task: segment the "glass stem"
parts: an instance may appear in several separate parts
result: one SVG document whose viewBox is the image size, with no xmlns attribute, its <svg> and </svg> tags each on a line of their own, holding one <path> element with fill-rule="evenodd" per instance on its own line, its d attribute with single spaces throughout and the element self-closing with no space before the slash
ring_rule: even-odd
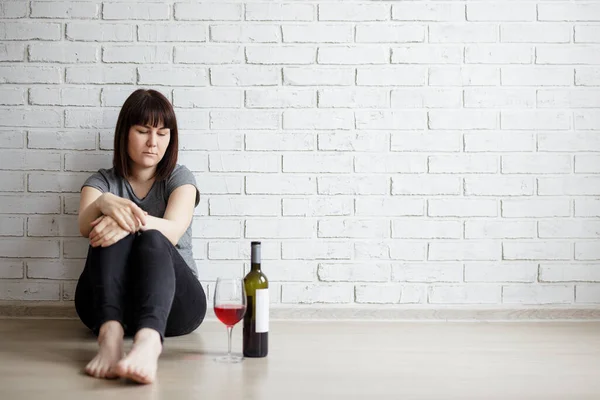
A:
<svg viewBox="0 0 600 400">
<path fill-rule="evenodd" d="M 233 326 L 227 326 L 228 334 L 228 358 L 231 358 L 231 348 L 232 336 L 232 332 Z"/>
</svg>

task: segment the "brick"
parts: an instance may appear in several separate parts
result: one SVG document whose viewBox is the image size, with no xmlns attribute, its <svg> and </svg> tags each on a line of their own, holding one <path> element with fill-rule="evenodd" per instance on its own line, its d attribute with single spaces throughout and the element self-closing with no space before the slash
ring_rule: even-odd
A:
<svg viewBox="0 0 600 400">
<path fill-rule="evenodd" d="M 79 87 L 69 88 L 41 87 L 34 87 L 29 90 L 29 102 L 33 105 L 50 105 L 73 106 L 100 106 L 100 88 L 83 88 Z"/>
<path fill-rule="evenodd" d="M 597 240 L 592 241 L 584 242 L 583 241 L 579 242 L 575 242 L 575 260 L 600 260 L 600 249 L 597 244 Z"/>
<path fill-rule="evenodd" d="M 66 39 L 73 41 L 98 42 L 133 42 L 136 36 L 136 26 L 131 24 L 104 24 L 91 22 L 75 22 L 66 24 Z"/>
<path fill-rule="evenodd" d="M 531 46 L 518 44 L 504 44 L 498 45 L 485 44 L 481 45 L 469 45 L 465 46 L 465 63 L 470 64 L 530 64 L 533 59 L 533 51 Z"/>
<path fill-rule="evenodd" d="M 597 238 L 600 234 L 600 224 L 598 221 L 580 220 L 557 219 L 550 221 L 539 221 L 538 224 L 539 238 Z"/>
<path fill-rule="evenodd" d="M 25 105 L 27 100 L 27 93 L 25 89 L 21 88 L 12 88 L 8 87 L 6 88 L 0 88 L 0 105 Z"/>
<path fill-rule="evenodd" d="M 238 89 L 220 88 L 203 88 L 199 89 L 191 88 L 177 88 L 173 90 L 173 105 L 177 108 L 240 108 L 243 104 L 244 92 Z"/>
<path fill-rule="evenodd" d="M 210 68 L 210 80 L 212 85 L 217 86 L 274 86 L 279 84 L 280 80 L 281 68 L 266 66 L 254 66 L 222 66 Z"/>
<path fill-rule="evenodd" d="M 502 173 L 515 173 L 519 174 L 524 173 L 546 174 L 555 173 L 569 173 L 572 171 L 571 160 L 572 157 L 567 155 L 552 155 L 536 154 L 534 155 L 506 155 L 502 156 Z"/>
<path fill-rule="evenodd" d="M 0 279 L 22 279 L 24 276 L 23 261 L 16 261 L 6 260 L 4 261 L 0 261 Z"/>
<path fill-rule="evenodd" d="M 469 221 L 465 221 L 465 238 L 470 239 L 489 239 L 512 238 L 535 238 L 537 230 L 535 222 L 531 221 L 513 221 L 491 220 L 473 220 Z"/>
<path fill-rule="evenodd" d="M 24 239 L 22 239 L 3 239 L 0 243 L 0 257 L 39 258 L 59 258 L 59 240 Z"/>
<path fill-rule="evenodd" d="M 317 272 L 319 280 L 325 282 L 385 282 L 389 281 L 391 268 L 390 264 L 381 263 L 369 264 L 342 263 L 344 264 L 320 263 Z"/>
<path fill-rule="evenodd" d="M 24 236 L 24 218 L 18 217 L 0 216 L 0 237 L 20 236 Z"/>
<path fill-rule="evenodd" d="M 188 110 L 178 110 L 177 113 L 178 124 L 178 128 L 184 130 L 195 129 L 208 129 L 210 126 L 210 120 L 208 111 Z"/>
<path fill-rule="evenodd" d="M 561 3 L 557 4 L 547 3 L 538 4 L 538 21 L 600 21 L 600 5 L 592 3 L 576 4 L 578 3 Z"/>
<path fill-rule="evenodd" d="M 85 84 L 132 84 L 136 82 L 136 71 L 135 67 L 127 66 L 117 66 L 103 65 L 102 67 L 88 66 L 74 66 L 66 68 L 66 83 Z"/>
<path fill-rule="evenodd" d="M 79 237 L 80 234 L 76 216 L 36 216 L 27 218 L 27 235 L 31 237 L 44 237 L 49 236 L 51 237 L 56 236 Z"/>
<path fill-rule="evenodd" d="M 539 151 L 552 151 L 556 152 L 573 151 L 600 151 L 600 134 L 595 132 L 588 132 L 552 133 L 548 133 L 540 132 L 538 135 L 538 147 Z"/>
<path fill-rule="evenodd" d="M 404 240 L 380 241 L 364 241 L 366 242 L 355 241 L 355 259 L 365 259 L 369 260 L 376 259 L 393 259 L 411 261 L 421 261 L 425 260 L 427 251 L 427 243 L 423 242 L 408 241 Z"/>
<path fill-rule="evenodd" d="M 180 130 L 179 143 L 181 150 L 241 150 L 243 147 L 243 133 L 201 133 L 197 131 L 184 131 L 183 134 Z"/>
<path fill-rule="evenodd" d="M 427 159 L 425 155 L 416 154 L 412 155 L 398 154 L 373 155 L 369 154 L 363 155 L 356 155 L 354 161 L 354 168 L 355 172 L 366 173 L 393 173 L 397 172 L 416 173 L 423 173 L 427 172 Z"/>
<path fill-rule="evenodd" d="M 358 303 L 383 304 L 395 304 L 400 302 L 403 292 L 403 287 L 399 285 L 385 284 L 370 284 L 364 285 L 355 285 L 355 301 Z"/>
<path fill-rule="evenodd" d="M 65 261 L 27 261 L 27 277 L 35 279 L 71 279 L 75 280 L 79 278 L 83 270 L 85 264 L 85 260 L 75 260 L 69 261 L 65 260 Z"/>
<path fill-rule="evenodd" d="M 209 211 L 210 215 L 221 216 L 280 216 L 281 204 L 279 199 L 265 196 L 253 196 L 231 197 L 220 196 L 209 198 Z"/>
<path fill-rule="evenodd" d="M 600 130 L 600 118 L 595 110 L 586 111 L 574 111 L 574 126 L 575 130 Z"/>
<path fill-rule="evenodd" d="M 369 66 L 370 67 L 357 68 L 356 83 L 359 86 L 423 86 L 427 80 L 427 68 L 422 66 L 395 66 L 391 67 Z"/>
<path fill-rule="evenodd" d="M 317 102 L 316 100 L 317 96 L 315 90 L 301 89 L 269 89 L 251 89 L 245 91 L 245 106 L 248 108 L 301 108 L 316 107 Z"/>
<path fill-rule="evenodd" d="M 25 191 L 25 187 L 24 183 L 25 179 L 25 174 L 21 172 L 12 172 L 0 171 L 0 182 L 2 182 L 2 192 L 21 192 Z"/>
<path fill-rule="evenodd" d="M 352 129 L 354 126 L 354 115 L 352 111 L 348 110 L 313 110 L 289 109 L 283 111 L 283 129 L 296 129 L 300 130 L 315 129 Z"/>
<path fill-rule="evenodd" d="M 502 302 L 506 304 L 570 304 L 574 302 L 574 286 L 570 285 L 504 285 L 502 292 Z"/>
<path fill-rule="evenodd" d="M 209 155 L 209 170 L 217 172 L 276 172 L 280 171 L 280 156 L 275 154 L 261 153 L 241 153 L 235 154 L 213 154 Z"/>
<path fill-rule="evenodd" d="M 400 216 L 424 216 L 424 201 L 419 199 L 388 198 L 388 197 L 368 197 L 364 198 L 358 198 L 355 200 L 356 216 L 379 216 L 383 217 Z"/>
<path fill-rule="evenodd" d="M 170 17 L 170 4 L 152 3 L 105 3 L 103 6 L 103 19 L 108 20 L 168 20 Z"/>
<path fill-rule="evenodd" d="M 390 19 L 390 7 L 386 4 L 375 4 L 320 4 L 318 11 L 319 21 L 384 21 Z"/>
<path fill-rule="evenodd" d="M 213 260 L 250 260 L 251 245 L 245 241 L 210 241 L 208 244 L 208 259 Z M 262 253 L 261 255 L 263 260 L 276 260 L 280 259 L 280 243 L 275 241 L 270 241 L 262 243 Z"/>
<path fill-rule="evenodd" d="M 283 238 L 287 239 L 292 238 L 304 238 L 309 239 L 313 237 L 316 230 L 316 221 L 305 220 L 294 218 L 280 218 L 276 219 L 247 219 L 245 226 L 245 238 Z"/>
<path fill-rule="evenodd" d="M 476 24 L 471 23 L 467 24 L 432 24 L 429 28 L 429 43 L 496 43 L 498 35 L 497 32 L 497 27 L 489 24 Z"/>
<path fill-rule="evenodd" d="M 568 176 L 570 177 L 556 177 L 538 178 L 538 195 L 600 195 L 600 178 L 592 177 Z"/>
<path fill-rule="evenodd" d="M 539 89 L 537 92 L 537 106 L 540 108 L 600 108 L 600 101 L 598 97 L 600 94 L 600 90 L 596 89 L 577 89 L 573 90 L 563 89 Z"/>
<path fill-rule="evenodd" d="M 14 149 L 23 148 L 25 133 L 22 131 L 16 131 L 12 129 L 9 131 L 4 131 L 0 130 L 0 149 Z"/>
<path fill-rule="evenodd" d="M 430 3 L 409 2 L 407 3 L 397 3 L 392 5 L 392 20 L 409 21 L 464 21 L 465 17 L 465 9 L 463 4 L 444 3 L 440 4 Z"/>
<path fill-rule="evenodd" d="M 315 19 L 316 11 L 314 5 L 309 4 L 278 3 L 280 4 L 247 4 L 245 8 L 245 21 L 311 21 Z"/>
<path fill-rule="evenodd" d="M 443 238 L 451 238 L 458 239 L 462 237 L 463 226 L 461 221 L 449 221 L 429 219 L 425 220 L 419 219 L 396 219 L 392 221 L 392 238 L 426 239 Z"/>
<path fill-rule="evenodd" d="M 389 54 L 389 50 L 383 47 L 375 47 L 360 45 L 358 46 L 341 46 L 319 47 L 317 54 L 317 64 L 324 64 L 343 65 L 352 64 L 384 64 L 388 63 L 390 58 Z"/>
<path fill-rule="evenodd" d="M 6 1 L 0 4 L 0 18 L 23 18 L 27 16 L 28 12 L 28 3 L 20 1 Z"/>
<path fill-rule="evenodd" d="M 392 25 L 370 24 L 361 24 L 356 26 L 356 43 L 423 43 L 425 40 L 425 33 L 426 27 L 422 25 Z"/>
<path fill-rule="evenodd" d="M 280 175 L 266 176 L 251 175 L 246 177 L 246 194 L 316 194 L 316 178 L 308 176 L 282 176 Z"/>
<path fill-rule="evenodd" d="M 298 303 L 303 304 L 326 303 L 348 303 L 353 301 L 354 295 L 354 289 L 353 285 L 347 284 L 282 284 L 282 303 Z"/>
<path fill-rule="evenodd" d="M 428 302 L 431 304 L 496 304 L 500 302 L 502 294 L 500 285 L 488 284 L 482 284 L 454 285 L 447 284 L 445 285 L 433 285 L 428 288 Z"/>
<path fill-rule="evenodd" d="M 328 172 L 337 173 L 352 172 L 353 166 L 353 159 L 351 155 L 347 154 L 293 154 L 287 155 L 287 154 L 283 156 L 283 172 L 291 172 L 324 173 Z"/>
<path fill-rule="evenodd" d="M 503 259 L 508 260 L 567 260 L 571 259 L 573 250 L 571 243 L 558 241 L 538 241 L 534 242 L 508 241 L 503 243 Z"/>
<path fill-rule="evenodd" d="M 599 38 L 600 36 L 600 27 L 597 25 L 575 25 L 574 30 L 574 43 L 596 43 L 600 42 Z"/>
<path fill-rule="evenodd" d="M 139 24 L 137 28 L 137 39 L 141 42 L 207 42 L 207 25 L 200 24 L 162 23 L 147 23 L 145 24 Z M 183 3 L 176 3 L 176 7 L 181 6 Z"/>
<path fill-rule="evenodd" d="M 464 241 L 443 241 L 430 243 L 428 257 L 429 260 L 447 261 L 458 260 L 496 260 L 500 259 L 502 252 L 500 242 L 490 240 L 486 241 L 480 240 L 466 240 Z"/>
<path fill-rule="evenodd" d="M 503 86 L 569 86 L 573 84 L 573 67 L 529 66 L 503 66 L 501 69 L 501 82 Z"/>
<path fill-rule="evenodd" d="M 308 25 L 282 25 L 283 39 L 283 43 L 346 43 L 353 42 L 354 36 L 354 31 L 352 25 L 343 25 L 321 24 L 316 25 L 312 24 Z M 277 48 L 277 52 L 281 52 L 282 47 Z"/>
<path fill-rule="evenodd" d="M 22 41 L 29 40 L 33 40 L 56 41 L 61 39 L 61 25 L 57 23 L 45 23 L 39 22 L 35 23 L 29 22 L 0 22 L 0 40 L 17 40 Z"/>
<path fill-rule="evenodd" d="M 575 210 L 574 217 L 596 217 L 600 216 L 600 199 L 575 199 L 574 202 Z"/>
<path fill-rule="evenodd" d="M 23 281 L 25 282 L 0 282 L 0 299 L 12 301 L 18 300 L 37 301 L 56 301 L 60 300 L 60 284 L 47 282 L 47 283 Z"/>
<path fill-rule="evenodd" d="M 352 244 L 348 241 L 341 241 L 323 240 L 313 241 L 307 240 L 305 241 L 286 241 L 282 243 L 282 260 L 286 260 L 290 259 L 295 260 L 317 260 L 321 259 L 328 260 L 340 259 L 341 260 L 350 259 L 352 254 Z"/>
<path fill-rule="evenodd" d="M 500 41 L 504 43 L 569 43 L 572 35 L 572 29 L 570 25 L 547 24 L 511 24 L 507 25 L 501 25 L 500 30 Z"/>
<path fill-rule="evenodd" d="M 169 63 L 172 59 L 172 46 L 158 45 L 153 46 L 145 45 L 111 45 L 103 47 L 102 56 L 102 61 L 106 63 L 127 63 L 142 64 Z"/>
<path fill-rule="evenodd" d="M 41 151 L 0 151 L 0 170 L 4 169 L 33 170 L 60 170 L 60 153 L 47 152 Z"/>
<path fill-rule="evenodd" d="M 115 122 L 117 119 L 119 110 L 94 108 L 79 108 L 77 109 L 69 109 L 65 110 L 65 127 L 70 128 L 97 128 L 114 129 Z"/>
<path fill-rule="evenodd" d="M 352 219 L 347 219 L 343 220 L 338 219 L 334 220 L 320 220 L 318 224 L 318 232 L 317 236 L 320 238 L 385 238 L 390 236 L 390 225 L 388 221 L 382 220 L 374 220 L 362 219 L 358 220 Z"/>
<path fill-rule="evenodd" d="M 534 193 L 534 178 L 517 176 L 511 177 L 496 176 L 491 175 L 487 176 L 465 177 L 465 195 L 470 196 L 532 196 Z"/>
<path fill-rule="evenodd" d="M 498 157 L 491 155 L 437 155 L 428 157 L 428 173 L 496 173 L 498 170 Z"/>
<path fill-rule="evenodd" d="M 320 176 L 318 179 L 318 193 L 321 195 L 337 195 L 341 194 L 350 195 L 380 195 L 389 194 L 390 189 L 389 178 L 382 176 L 356 176 L 352 177 L 338 176 Z"/>
<path fill-rule="evenodd" d="M 378 132 L 334 132 L 330 133 L 322 133 L 318 134 L 318 150 L 343 151 L 386 152 L 390 147 L 390 142 L 388 133 Z M 302 151 L 302 146 L 297 147 Z"/>
<path fill-rule="evenodd" d="M 309 133 L 250 133 L 246 134 L 246 151 L 264 151 L 269 150 L 292 151 L 308 151 L 314 149 L 314 135 Z"/>
<path fill-rule="evenodd" d="M 575 303 L 599 303 L 600 299 L 598 295 L 597 284 L 576 284 L 575 287 Z"/>
<path fill-rule="evenodd" d="M 29 192 L 45 192 L 68 193 L 79 193 L 85 180 L 89 177 L 90 173 L 62 173 L 64 172 L 48 173 L 43 172 L 39 173 L 28 173 L 28 185 L 27 187 Z M 102 167 L 107 167 L 111 165 L 110 163 L 105 165 Z"/>
<path fill-rule="evenodd" d="M 25 44 L 19 43 L 0 43 L 0 61 L 24 61 L 26 56 L 25 48 Z M 0 71 L 4 71 L 0 76 L 1 76 L 8 71 L 17 69 L 14 67 L 0 67 Z M 32 66 L 28 68 L 31 71 Z M 34 68 L 40 68 L 38 67 L 32 67 Z M 5 78 L 1 79 L 4 80 Z"/>
<path fill-rule="evenodd" d="M 174 46 L 174 62 L 184 64 L 238 64 L 242 62 L 244 58 L 243 48 L 236 45 L 217 45 L 213 46 L 195 45 L 180 45 Z"/>
<path fill-rule="evenodd" d="M 179 153 L 178 161 L 182 164 L 187 166 L 191 171 L 198 172 L 205 172 L 209 170 L 209 155 L 204 152 L 192 151 L 185 151 Z"/>
<path fill-rule="evenodd" d="M 565 130 L 570 129 L 572 121 L 571 115 L 569 112 L 559 111 L 549 111 L 527 110 L 525 111 L 503 111 L 500 117 L 500 121 L 502 129 L 512 129 L 516 130 L 520 129 L 529 130 L 538 130 L 542 129 L 551 130 Z"/>
<path fill-rule="evenodd" d="M 332 86 L 345 85 L 345 86 L 354 84 L 355 74 L 353 68 L 297 67 L 283 67 L 283 79 L 284 85 L 299 86 Z"/>
<path fill-rule="evenodd" d="M 129 96 L 132 94 L 133 90 L 132 88 L 122 87 L 108 87 L 102 89 L 101 96 L 101 102 L 103 106 L 108 107 L 121 107 Z M 167 99 L 171 99 L 171 91 L 169 90 L 167 91 L 163 89 L 159 88 L 158 91 L 162 93 Z"/>
<path fill-rule="evenodd" d="M 533 283 L 537 281 L 538 272 L 538 263 L 512 262 L 503 261 L 500 263 L 483 263 L 479 262 L 473 263 L 465 263 L 464 270 L 464 282 L 470 282 L 494 283 L 509 282 Z"/>
<path fill-rule="evenodd" d="M 391 92 L 391 108 L 460 108 L 462 105 L 462 93 L 459 89 L 415 88 L 408 89 L 393 89 Z"/>
<path fill-rule="evenodd" d="M 270 110 L 266 111 L 260 110 L 248 110 L 244 111 L 210 111 L 210 128 L 215 130 L 232 129 L 277 129 L 280 125 L 280 112 Z"/>
<path fill-rule="evenodd" d="M 397 47 L 392 48 L 391 63 L 394 64 L 458 64 L 462 62 L 463 56 L 463 51 L 462 47 L 458 46 L 428 45 L 417 45 Z"/>
<path fill-rule="evenodd" d="M 305 217 L 326 216 L 349 216 L 353 214 L 354 206 L 353 198 L 340 198 L 340 196 L 332 196 L 330 197 L 321 196 L 317 197 L 297 198 L 284 198 L 282 201 L 283 216 L 301 216 Z"/>
<path fill-rule="evenodd" d="M 459 132 L 427 133 L 420 133 L 405 132 L 401 133 L 391 133 L 391 150 L 402 152 L 457 152 L 461 150 L 462 146 L 461 136 Z"/>
<path fill-rule="evenodd" d="M 96 3 L 74 2 L 66 1 L 61 2 L 55 1 L 48 2 L 44 1 L 33 1 L 31 4 L 31 18 L 46 18 L 69 19 L 98 19 L 101 5 L 102 4 Z"/>
<path fill-rule="evenodd" d="M 340 107 L 345 108 L 389 108 L 389 91 L 384 89 L 374 88 L 360 88 L 356 89 L 344 88 L 337 88 L 335 89 L 324 89 L 318 90 L 318 104 L 320 108 L 336 108 Z"/>
<path fill-rule="evenodd" d="M 424 129 L 427 125 L 427 113 L 423 110 L 405 110 L 401 111 L 355 111 L 356 124 L 356 128 L 361 129 L 386 130 L 392 129 L 401 130 L 413 130 Z"/>
<path fill-rule="evenodd" d="M 568 46 L 554 45 L 541 45 L 536 47 L 536 55 L 535 64 L 598 64 L 600 61 L 600 47 L 591 45 L 572 45 Z"/>
<path fill-rule="evenodd" d="M 174 3 L 174 15 L 176 20 L 190 20 L 213 21 L 238 21 L 242 19 L 243 4 L 213 2 L 202 2 L 197 4 L 185 3 Z"/>
<path fill-rule="evenodd" d="M 498 208 L 496 200 L 490 199 L 429 199 L 427 208 L 428 212 L 427 215 L 433 217 L 496 217 L 498 214 L 497 210 Z"/>
<path fill-rule="evenodd" d="M 16 67 L 6 67 L 0 66 L 0 83 L 26 84 L 35 83 L 53 84 L 61 82 L 61 68 L 57 67 L 20 66 Z"/>
<path fill-rule="evenodd" d="M 435 176 L 425 175 L 420 175 L 410 176 L 406 175 L 404 176 L 396 176 L 392 177 L 392 195 L 457 195 L 461 194 L 461 179 L 455 176 L 439 175 Z"/>
<path fill-rule="evenodd" d="M 533 89 L 492 88 L 491 88 L 468 88 L 464 90 L 464 104 L 465 108 L 533 108 L 536 103 L 536 95 Z"/>
<path fill-rule="evenodd" d="M 276 43 L 281 41 L 282 36 L 280 27 L 277 25 L 251 25 L 219 24 L 219 25 L 210 25 L 210 41 L 215 42 L 240 43 Z"/>
<path fill-rule="evenodd" d="M 483 65 L 472 65 L 456 66 L 448 65 L 446 66 L 431 66 L 429 69 L 428 81 L 430 86 L 494 86 L 498 85 L 500 78 L 500 68 L 495 66 Z"/>
<path fill-rule="evenodd" d="M 476 110 L 432 110 L 428 112 L 428 125 L 431 130 L 444 129 L 498 129 L 500 118 L 499 112 L 487 110 L 486 111 Z"/>
<path fill-rule="evenodd" d="M 536 21 L 536 4 L 532 3 L 507 3 L 497 2 L 489 3 L 475 3 L 467 4 L 466 11 L 466 16 L 468 21 Z"/>
<path fill-rule="evenodd" d="M 402 264 L 392 264 L 392 281 L 409 282 L 413 283 L 417 282 L 422 283 L 445 282 L 461 282 L 463 275 L 463 265 L 459 263 L 446 263 L 442 264 L 424 263 L 406 263 Z"/>
<path fill-rule="evenodd" d="M 11 214 L 28 214 L 32 213 L 39 214 L 55 214 L 60 213 L 60 198 L 58 195 L 50 196 L 29 195 L 25 197 L 14 195 L 0 195 L 0 209 L 11 210 Z"/>
<path fill-rule="evenodd" d="M 138 73 L 139 77 L 138 84 L 153 85 L 186 86 L 188 85 L 199 86 L 208 86 L 208 71 L 204 68 L 177 66 L 152 66 L 150 67 L 138 67 Z"/>
<path fill-rule="evenodd" d="M 536 143 L 534 134 L 525 132 L 470 132 L 464 134 L 464 151 L 467 152 L 530 152 L 535 150 Z"/>
<path fill-rule="evenodd" d="M 502 217 L 506 217 L 509 218 L 514 217 L 518 218 L 523 217 L 564 217 L 570 215 L 570 203 L 568 199 L 555 198 L 557 199 L 527 199 L 523 200 L 519 199 L 505 199 L 501 200 L 502 208 Z"/>
<path fill-rule="evenodd" d="M 240 220 L 207 218 L 193 218 L 193 237 L 202 238 L 240 238 L 242 233 L 242 224 Z"/>
</svg>

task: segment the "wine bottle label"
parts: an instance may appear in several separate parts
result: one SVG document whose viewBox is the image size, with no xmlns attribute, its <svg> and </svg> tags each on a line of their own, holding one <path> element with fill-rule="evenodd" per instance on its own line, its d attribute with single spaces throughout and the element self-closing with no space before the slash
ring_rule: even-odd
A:
<svg viewBox="0 0 600 400">
<path fill-rule="evenodd" d="M 259 333 L 268 332 L 269 328 L 269 294 L 268 289 L 257 289 L 255 293 L 256 308 L 255 309 L 255 324 L 256 332 Z"/>
</svg>

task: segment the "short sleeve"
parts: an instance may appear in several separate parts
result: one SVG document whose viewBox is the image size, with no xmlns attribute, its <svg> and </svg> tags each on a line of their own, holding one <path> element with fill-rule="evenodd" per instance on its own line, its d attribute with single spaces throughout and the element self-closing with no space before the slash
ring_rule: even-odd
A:
<svg viewBox="0 0 600 400">
<path fill-rule="evenodd" d="M 86 179 L 86 180 L 82 186 L 81 189 L 86 186 L 89 186 L 95 188 L 101 192 L 105 193 L 110 191 L 109 183 L 105 175 L 100 171 L 98 171 Z"/>
<path fill-rule="evenodd" d="M 166 183 L 167 201 L 173 191 L 179 187 L 186 184 L 190 184 L 196 188 L 196 193 L 195 206 L 199 205 L 200 196 L 193 173 L 184 165 L 177 165 L 176 167 L 169 177 Z"/>
</svg>

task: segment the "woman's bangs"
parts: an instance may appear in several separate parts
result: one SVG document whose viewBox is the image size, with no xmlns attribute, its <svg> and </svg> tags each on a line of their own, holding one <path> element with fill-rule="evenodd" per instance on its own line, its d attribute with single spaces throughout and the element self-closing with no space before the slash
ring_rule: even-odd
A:
<svg viewBox="0 0 600 400">
<path fill-rule="evenodd" d="M 173 129 L 175 128 L 174 123 L 175 120 L 172 109 L 167 105 L 160 101 L 160 99 L 151 97 L 144 99 L 143 103 L 140 107 L 136 107 L 133 115 L 131 115 L 131 125 L 140 125 L 144 126 L 146 125 L 154 127 L 160 127 L 159 124 L 166 128 Z"/>
</svg>

